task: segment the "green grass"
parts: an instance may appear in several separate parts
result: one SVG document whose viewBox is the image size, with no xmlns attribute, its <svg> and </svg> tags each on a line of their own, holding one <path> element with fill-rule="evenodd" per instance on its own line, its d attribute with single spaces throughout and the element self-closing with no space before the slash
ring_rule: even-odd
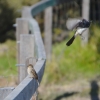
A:
<svg viewBox="0 0 100 100">
<path fill-rule="evenodd" d="M 43 80 L 42 82 L 45 84 L 49 84 L 47 83 L 54 84 L 64 84 L 71 81 L 81 79 L 90 79 L 95 77 L 99 75 L 100 75 L 100 30 L 98 26 L 96 25 L 95 25 L 91 27 L 90 32 L 90 37 L 88 45 L 87 45 L 84 47 L 81 46 L 81 44 L 80 37 L 77 37 L 72 45 L 68 47 L 67 48 L 66 43 L 73 34 L 74 33 L 71 33 L 69 38 L 64 41 L 63 42 L 54 44 L 52 50 L 52 60 L 49 62 L 47 61 L 44 75 Z M 9 40 L 2 44 L 0 44 L 0 76 L 6 76 L 13 75 L 17 75 L 17 67 L 15 66 L 16 62 L 16 42 L 14 41 Z M 2 49 L 4 49 L 2 54 Z"/>
<path fill-rule="evenodd" d="M 16 62 L 16 42 L 14 41 L 9 40 L 4 43 L 0 44 L 0 76 L 4 76 L 17 75 L 17 67 L 15 66 Z"/>
<path fill-rule="evenodd" d="M 84 47 L 81 46 L 81 44 L 80 37 L 77 37 L 72 45 L 68 47 L 66 46 L 66 42 L 67 42 L 69 38 L 64 41 L 60 43 L 54 44 L 53 46 L 52 55 L 52 59 L 49 63 L 47 60 L 47 65 L 46 67 L 44 76 L 43 81 L 46 84 L 50 83 L 63 84 L 70 81 L 81 79 L 91 79 L 97 77 L 99 74 L 100 76 L 100 30 L 98 26 L 96 25 L 95 25 L 91 27 L 89 43 Z M 72 37 L 72 32 L 71 35 Z"/>
</svg>

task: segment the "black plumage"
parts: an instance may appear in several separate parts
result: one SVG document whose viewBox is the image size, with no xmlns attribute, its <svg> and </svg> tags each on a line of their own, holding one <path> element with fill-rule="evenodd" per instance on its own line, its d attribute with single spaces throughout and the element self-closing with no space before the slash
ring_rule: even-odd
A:
<svg viewBox="0 0 100 100">
<path fill-rule="evenodd" d="M 80 34 L 81 35 L 86 29 L 90 27 L 91 21 L 87 21 L 86 19 L 83 19 L 79 21 L 73 28 L 77 29 L 76 30 L 75 33 L 71 39 L 65 44 L 68 46 L 70 46 L 73 42 L 78 34 Z"/>
<path fill-rule="evenodd" d="M 81 19 L 83 20 L 81 21 L 76 24 L 76 28 L 89 28 L 89 27 L 91 23 L 91 20 L 90 22 L 85 19 Z"/>
</svg>

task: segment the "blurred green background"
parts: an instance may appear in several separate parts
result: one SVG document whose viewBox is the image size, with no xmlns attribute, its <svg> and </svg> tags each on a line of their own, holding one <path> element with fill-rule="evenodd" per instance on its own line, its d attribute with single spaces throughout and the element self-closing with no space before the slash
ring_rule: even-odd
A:
<svg viewBox="0 0 100 100">
<path fill-rule="evenodd" d="M 66 47 L 66 41 L 72 36 L 74 32 L 70 31 L 69 34 L 65 24 L 67 19 L 68 18 L 73 17 L 74 18 L 78 16 L 79 18 L 80 14 L 78 8 L 80 8 L 80 2 L 77 0 L 77 2 L 74 2 L 64 5 L 65 4 L 54 6 L 53 12 L 54 14 L 53 16 L 55 20 L 56 15 L 57 16 L 60 15 L 58 19 L 61 20 L 58 22 L 54 20 L 53 19 L 53 40 L 52 59 L 52 63 L 47 61 L 46 71 L 45 77 L 47 82 L 55 82 L 59 81 L 61 78 L 62 77 L 65 79 L 75 79 L 75 77 L 77 77 L 81 75 L 85 77 L 91 77 L 94 75 L 98 75 L 99 73 L 99 64 L 100 60 L 99 56 L 100 52 L 100 36 L 99 21 L 94 20 L 90 28 L 90 33 L 89 41 L 86 47 L 85 48 L 81 47 L 81 42 L 80 38 L 77 38 L 71 47 Z M 15 33 L 15 29 L 13 26 L 17 18 L 21 16 L 21 10 L 23 6 L 29 6 L 34 4 L 40 0 L 19 0 L 15 1 L 11 0 L 1 0 L 0 3 L 1 7 L 0 5 L 0 42 L 0 66 L 1 70 L 0 71 L 1 75 L 7 75 L 8 73 L 17 74 L 17 68 L 15 67 L 16 61 L 16 48 Z M 35 16 L 35 17 L 39 24 L 42 32 L 42 36 L 44 39 L 43 30 L 43 22 L 44 20 L 43 15 L 44 17 L 43 12 Z M 62 33 L 63 35 L 65 31 L 66 36 L 65 37 L 67 38 L 62 38 L 61 41 L 57 41 L 57 40 L 55 37 L 59 36 L 60 38 Z M 62 24 L 60 26 L 54 25 L 58 23 Z M 6 72 L 2 71 L 6 68 Z M 63 8 L 63 6 L 66 7 L 67 5 L 67 8 Z M 90 18 L 93 19 L 91 16 L 93 15 L 90 15 Z M 63 10 L 67 13 L 65 13 L 61 10 Z M 92 3 L 94 2 L 92 1 L 91 1 Z M 58 11 L 55 10 L 59 9 L 58 10 Z M 76 11 L 73 10 L 76 9 Z M 95 4 L 97 3 L 96 1 Z M 59 14 L 61 13 L 62 15 Z"/>
<path fill-rule="evenodd" d="M 53 31 L 52 44 L 53 42 L 52 49 L 52 57 L 51 61 L 47 61 L 43 78 L 42 83 L 44 85 L 57 84 L 55 85 L 70 83 L 70 82 L 74 82 L 76 80 L 84 80 L 82 79 L 90 80 L 94 79 L 100 76 L 100 17 L 97 17 L 99 13 L 95 12 L 97 11 L 100 12 L 100 9 L 97 9 L 90 11 L 90 20 L 93 20 L 90 28 L 88 44 L 84 47 L 81 46 L 81 41 L 80 37 L 77 37 L 77 38 L 73 44 L 69 47 L 66 46 L 66 43 L 69 39 L 74 33 L 73 31 L 68 31 L 66 27 L 66 22 L 67 18 L 74 17 L 72 18 L 80 17 L 81 11 L 80 13 L 81 5 L 79 0 L 77 0 L 77 2 L 70 3 L 71 7 L 67 4 L 59 5 L 55 6 L 53 10 Z M 13 24 L 15 24 L 16 18 L 17 18 L 21 16 L 21 10 L 23 6 L 30 6 L 41 0 L 1 0 L 0 3 L 0 77 L 6 77 L 10 78 L 10 76 L 16 76 L 17 78 L 18 74 L 17 67 L 15 66 L 16 62 L 16 43 L 15 32 L 16 30 L 14 26 L 13 28 Z M 43 40 L 44 40 L 44 29 L 43 25 L 44 19 L 44 12 L 42 12 L 36 16 L 35 17 L 35 18 L 38 22 L 40 26 L 41 31 Z M 93 3 L 96 7 L 97 3 L 98 2 L 92 0 L 91 6 L 93 9 Z M 61 16 L 59 17 L 58 17 L 58 21 L 56 20 L 55 16 Z M 94 12 L 93 16 L 92 12 Z M 60 40 L 58 39 L 60 36 Z M 76 10 L 76 11 L 73 10 L 77 9 Z M 2 86 L 1 83 L 0 86 Z M 17 79 L 16 82 L 17 84 Z"/>
</svg>

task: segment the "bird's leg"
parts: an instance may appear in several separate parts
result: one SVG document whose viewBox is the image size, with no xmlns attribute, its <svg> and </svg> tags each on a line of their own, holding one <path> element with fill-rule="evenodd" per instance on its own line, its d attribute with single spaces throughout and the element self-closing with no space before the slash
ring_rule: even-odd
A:
<svg viewBox="0 0 100 100">
<path fill-rule="evenodd" d="M 85 39 L 84 35 L 83 37 L 81 33 L 80 35 L 82 40 L 83 40 Z"/>
<path fill-rule="evenodd" d="M 31 75 L 29 75 L 29 78 L 35 78 Z"/>
<path fill-rule="evenodd" d="M 81 39 L 84 40 L 86 38 L 82 36 Z"/>
</svg>

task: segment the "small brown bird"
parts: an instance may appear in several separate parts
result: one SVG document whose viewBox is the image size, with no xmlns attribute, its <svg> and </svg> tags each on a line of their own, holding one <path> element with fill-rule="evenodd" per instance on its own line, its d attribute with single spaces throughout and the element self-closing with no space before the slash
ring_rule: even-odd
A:
<svg viewBox="0 0 100 100">
<path fill-rule="evenodd" d="M 35 70 L 34 69 L 32 64 L 30 64 L 26 67 L 29 67 L 27 69 L 28 75 L 32 78 L 36 79 L 39 86 L 38 76 Z"/>
</svg>

